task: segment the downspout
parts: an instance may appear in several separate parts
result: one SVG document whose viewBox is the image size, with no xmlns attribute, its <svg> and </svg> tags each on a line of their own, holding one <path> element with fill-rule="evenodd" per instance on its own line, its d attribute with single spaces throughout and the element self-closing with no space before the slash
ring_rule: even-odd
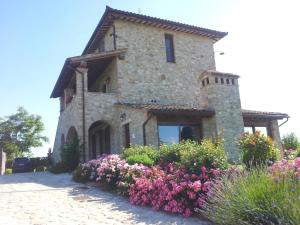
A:
<svg viewBox="0 0 300 225">
<path fill-rule="evenodd" d="M 277 126 L 280 127 L 286 123 L 288 122 L 289 118 L 288 116 L 286 119 L 286 121 L 285 121 L 279 125 Z"/>
<path fill-rule="evenodd" d="M 67 64 L 68 67 L 74 71 L 77 72 L 82 75 L 82 105 L 83 103 L 82 109 L 83 107 L 82 114 L 82 125 L 83 141 L 83 160 L 85 163 L 86 159 L 86 154 L 85 156 L 86 148 L 85 131 L 85 100 L 84 87 L 85 83 L 84 82 L 84 73 L 80 71 L 76 68 L 72 67 L 72 66 Z"/>
<path fill-rule="evenodd" d="M 153 115 L 154 114 L 150 113 L 147 118 L 145 122 L 144 122 L 142 126 L 143 126 L 143 144 L 145 147 L 146 143 L 146 126 L 150 119 L 151 119 Z"/>
</svg>

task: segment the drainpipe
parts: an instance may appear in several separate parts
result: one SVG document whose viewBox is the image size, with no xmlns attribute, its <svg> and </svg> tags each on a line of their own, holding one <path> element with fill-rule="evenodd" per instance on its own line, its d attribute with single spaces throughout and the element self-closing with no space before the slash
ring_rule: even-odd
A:
<svg viewBox="0 0 300 225">
<path fill-rule="evenodd" d="M 286 121 L 285 121 L 278 126 L 279 127 L 280 127 L 286 123 L 288 122 L 289 118 L 288 116 L 286 119 Z"/>
<path fill-rule="evenodd" d="M 84 77 L 84 73 L 80 71 L 76 68 L 72 67 L 72 66 L 67 64 L 68 67 L 74 71 L 77 72 L 82 75 L 82 102 L 83 106 L 82 115 L 82 122 L 83 144 L 83 160 L 85 163 L 86 159 L 86 154 L 85 156 L 86 149 L 85 130 L 85 101 L 84 84 L 85 86 Z M 86 66 L 86 62 L 82 62 L 81 64 L 82 66 Z"/>
<path fill-rule="evenodd" d="M 150 119 L 152 118 L 153 114 L 151 114 L 153 113 L 149 114 L 146 120 L 143 124 L 143 144 L 145 147 L 146 143 L 146 126 Z"/>
</svg>

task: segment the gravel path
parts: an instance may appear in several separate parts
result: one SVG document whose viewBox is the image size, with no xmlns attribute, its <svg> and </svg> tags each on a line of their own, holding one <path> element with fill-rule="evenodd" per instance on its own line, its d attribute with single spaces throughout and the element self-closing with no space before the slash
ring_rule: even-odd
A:
<svg viewBox="0 0 300 225">
<path fill-rule="evenodd" d="M 69 174 L 54 175 L 47 172 L 41 173 L 26 173 L 0 176 L 0 225 L 21 225 L 25 224 L 44 225 L 48 224 L 65 225 L 72 225 L 115 224 L 157 224 L 166 225 L 164 224 L 208 225 L 209 223 L 196 218 L 183 218 L 180 216 L 171 215 L 160 212 L 155 212 L 150 208 L 134 206 L 130 205 L 126 199 L 98 189 L 94 187 L 89 187 L 78 183 L 72 182 Z"/>
</svg>

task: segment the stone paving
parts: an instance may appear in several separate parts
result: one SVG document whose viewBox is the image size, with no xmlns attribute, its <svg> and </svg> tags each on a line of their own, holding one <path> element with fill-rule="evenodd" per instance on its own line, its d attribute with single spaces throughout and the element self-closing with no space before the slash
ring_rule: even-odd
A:
<svg viewBox="0 0 300 225">
<path fill-rule="evenodd" d="M 54 224 L 65 225 L 122 224 L 159 224 L 163 225 L 167 224 L 204 225 L 210 224 L 197 218 L 185 218 L 160 212 L 155 212 L 150 208 L 134 206 L 129 204 L 127 199 L 110 193 L 102 191 L 98 188 L 85 185 L 73 182 L 69 174 L 54 175 L 46 171 L 41 173 L 24 173 L 0 176 L 0 225 L 25 225 L 29 224 L 36 225 Z"/>
</svg>

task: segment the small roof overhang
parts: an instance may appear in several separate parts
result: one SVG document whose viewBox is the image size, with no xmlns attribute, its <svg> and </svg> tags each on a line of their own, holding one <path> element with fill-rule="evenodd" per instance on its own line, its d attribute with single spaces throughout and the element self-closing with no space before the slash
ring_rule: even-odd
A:
<svg viewBox="0 0 300 225">
<path fill-rule="evenodd" d="M 262 111 L 246 110 L 242 110 L 242 114 L 244 119 L 250 119 L 267 120 L 277 120 L 287 118 L 289 118 L 288 114 L 276 112 L 268 112 Z"/>
<path fill-rule="evenodd" d="M 120 49 L 118 50 L 111 51 L 96 53 L 83 55 L 81 56 L 70 57 L 65 60 L 65 62 L 58 79 L 55 85 L 51 95 L 51 98 L 56 98 L 61 96 L 64 89 L 65 89 L 72 78 L 72 76 L 74 73 L 74 69 L 79 66 L 82 62 L 87 63 L 87 67 L 88 66 L 94 63 L 97 63 L 99 68 L 102 66 L 103 68 L 107 66 L 111 60 L 117 56 L 120 56 L 126 53 L 126 49 Z"/>
<path fill-rule="evenodd" d="M 157 114 L 166 114 L 171 115 L 169 114 L 178 115 L 187 115 L 198 116 L 209 117 L 213 116 L 216 112 L 212 109 L 208 108 L 196 108 L 187 106 L 179 105 L 171 105 L 151 104 L 144 104 L 128 103 L 118 102 L 120 103 L 116 103 L 116 105 L 123 106 L 125 106 L 137 109 L 141 109 L 145 110 L 150 113 Z"/>
</svg>

